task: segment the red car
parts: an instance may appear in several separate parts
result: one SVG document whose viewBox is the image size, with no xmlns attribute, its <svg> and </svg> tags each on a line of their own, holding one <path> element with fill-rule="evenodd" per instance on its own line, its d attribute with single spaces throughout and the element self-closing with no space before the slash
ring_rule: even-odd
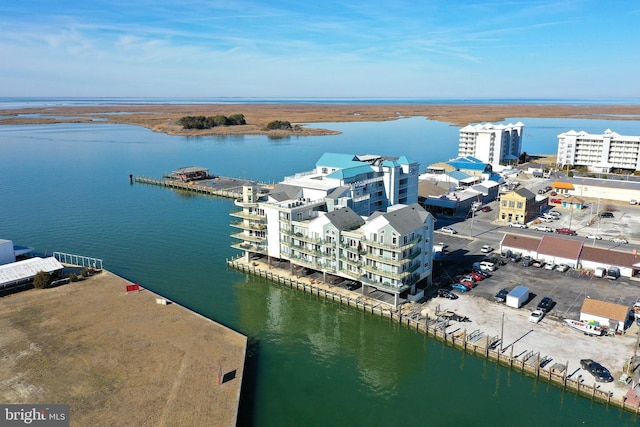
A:
<svg viewBox="0 0 640 427">
<path fill-rule="evenodd" d="M 475 282 L 466 280 L 461 280 L 459 283 L 471 289 L 476 286 Z"/>
<path fill-rule="evenodd" d="M 577 234 L 577 232 L 568 228 L 558 228 L 554 231 L 559 234 L 569 235 L 576 236 Z"/>
<path fill-rule="evenodd" d="M 480 281 L 484 279 L 484 277 L 477 273 L 473 271 L 467 274 L 472 277 L 475 281 Z"/>
<path fill-rule="evenodd" d="M 493 209 L 489 206 L 485 206 L 483 207 L 482 207 L 481 211 L 484 212 L 489 212 Z"/>
</svg>

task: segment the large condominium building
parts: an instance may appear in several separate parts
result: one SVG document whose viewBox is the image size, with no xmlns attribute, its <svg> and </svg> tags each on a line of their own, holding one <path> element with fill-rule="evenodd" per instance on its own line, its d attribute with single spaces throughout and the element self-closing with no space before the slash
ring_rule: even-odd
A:
<svg viewBox="0 0 640 427">
<path fill-rule="evenodd" d="M 267 194 L 258 194 L 256 185 L 243 187 L 243 197 L 234 203 L 242 209 L 230 214 L 238 219 L 230 225 L 241 230 L 231 236 L 240 241 L 231 246 L 242 251 L 249 261 L 254 255 L 289 261 L 292 267 L 299 266 L 361 283 L 363 293 L 372 287 L 394 296 L 394 304 L 398 304 L 400 294 L 407 291 L 415 295 L 417 282 L 424 279 L 431 281 L 431 256 L 433 229 L 433 217 L 417 203 L 418 164 L 403 157 L 398 158 L 326 154 L 317 162 L 314 170 L 287 178 Z"/>
<path fill-rule="evenodd" d="M 608 129 L 602 135 L 589 134 L 583 131 L 579 132 L 572 130 L 558 135 L 558 150 L 557 161 L 560 166 L 570 165 L 579 166 L 586 166 L 597 171 L 608 172 L 613 168 L 633 170 L 640 170 L 640 136 L 622 136 Z"/>
<path fill-rule="evenodd" d="M 521 153 L 524 123 L 519 122 L 514 125 L 510 123 L 508 125 L 485 123 L 486 124 L 469 125 L 462 128 L 459 134 L 459 149 L 458 156 L 463 157 L 470 156 L 492 165 L 494 168 L 501 164 L 517 160 Z"/>
</svg>

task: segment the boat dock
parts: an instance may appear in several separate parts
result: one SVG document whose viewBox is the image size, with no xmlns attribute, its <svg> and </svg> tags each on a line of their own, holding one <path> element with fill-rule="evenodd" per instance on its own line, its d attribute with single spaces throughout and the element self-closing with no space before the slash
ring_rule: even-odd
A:
<svg viewBox="0 0 640 427">
<path fill-rule="evenodd" d="M 132 175 L 130 178 L 131 183 L 135 182 L 137 183 L 160 186 L 173 189 L 193 192 L 235 199 L 242 197 L 242 186 L 250 184 L 258 185 L 260 192 L 265 192 L 273 186 L 249 180 L 227 177 L 217 176 L 206 179 L 194 180 L 185 182 L 177 179 L 159 179 Z"/>
</svg>

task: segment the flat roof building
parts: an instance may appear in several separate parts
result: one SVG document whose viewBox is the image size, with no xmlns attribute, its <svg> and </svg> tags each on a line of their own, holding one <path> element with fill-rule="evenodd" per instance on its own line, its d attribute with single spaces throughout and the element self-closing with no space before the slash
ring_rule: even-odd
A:
<svg viewBox="0 0 640 427">
<path fill-rule="evenodd" d="M 560 167 L 567 165 L 578 166 L 586 166 L 594 171 L 608 172 L 615 168 L 635 171 L 640 169 L 640 136 L 624 136 L 608 129 L 602 134 L 596 135 L 582 131 L 578 132 L 571 130 L 558 135 L 558 145 L 557 162 Z"/>
<path fill-rule="evenodd" d="M 517 161 L 521 153 L 524 123 L 518 122 L 515 124 L 510 123 L 506 125 L 488 123 L 466 126 L 460 129 L 459 136 L 459 146 L 458 157 L 472 156 L 482 162 L 490 164 L 495 168 L 501 164 Z"/>
</svg>

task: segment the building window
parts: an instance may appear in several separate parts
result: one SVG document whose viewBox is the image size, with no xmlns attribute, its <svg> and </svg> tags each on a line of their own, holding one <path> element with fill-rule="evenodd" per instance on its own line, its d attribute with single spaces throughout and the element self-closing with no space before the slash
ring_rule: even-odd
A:
<svg viewBox="0 0 640 427">
<path fill-rule="evenodd" d="M 522 209 L 523 207 L 523 202 L 517 202 L 517 207 L 518 209 Z"/>
<path fill-rule="evenodd" d="M 515 206 L 515 201 L 509 201 L 509 208 L 514 208 Z"/>
</svg>

